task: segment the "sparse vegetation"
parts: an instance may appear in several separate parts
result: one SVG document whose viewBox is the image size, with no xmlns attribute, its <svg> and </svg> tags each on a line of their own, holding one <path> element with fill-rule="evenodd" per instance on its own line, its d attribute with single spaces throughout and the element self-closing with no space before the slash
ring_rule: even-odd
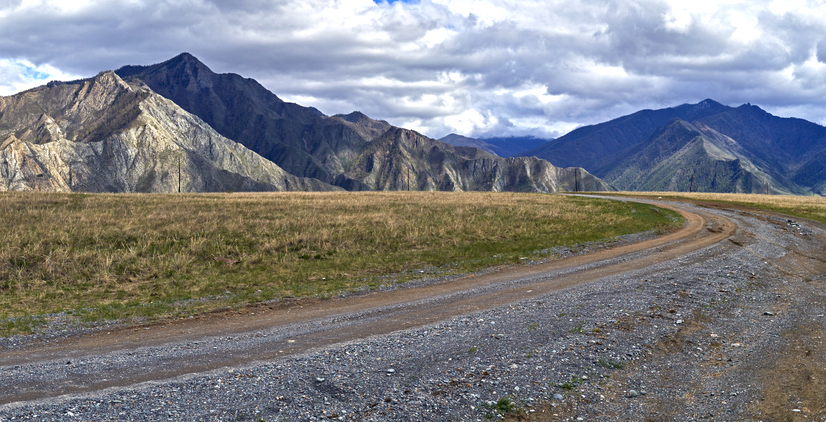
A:
<svg viewBox="0 0 826 422">
<path fill-rule="evenodd" d="M 572 376 L 570 380 L 560 384 L 554 384 L 554 386 L 561 389 L 565 391 L 573 391 L 584 381 L 580 377 L 576 376 Z"/>
<path fill-rule="evenodd" d="M 490 402 L 485 405 L 492 412 L 487 414 L 487 419 L 492 419 L 497 416 L 507 415 L 513 413 L 517 411 L 516 403 L 511 400 L 509 396 L 505 396 L 500 398 L 497 402 Z"/>
<path fill-rule="evenodd" d="M 623 369 L 624 367 L 624 363 L 616 361 L 607 360 L 602 358 L 601 357 L 598 361 L 599 365 L 607 369 Z"/>
<path fill-rule="evenodd" d="M 519 257 L 543 258 L 553 254 L 552 248 L 654 229 L 668 230 L 679 225 L 647 205 L 539 194 L 398 192 L 387 193 L 183 194 L 76 194 L 0 193 L 0 212 L 4 216 L 0 244 L 0 320 L 71 310 L 84 320 L 178 316 L 283 297 L 324 296 L 358 288 L 439 275 L 472 271 L 491 266 L 521 262 Z"/>
<path fill-rule="evenodd" d="M 578 321 L 570 331 L 571 334 L 583 334 L 583 330 L 585 323 L 581 321 L 579 323 Z"/>
<path fill-rule="evenodd" d="M 13 317 L 0 320 L 0 335 L 7 333 L 12 333 L 31 334 L 39 327 L 47 323 L 44 318 L 37 316 L 31 316 L 27 315 L 23 316 Z"/>
</svg>

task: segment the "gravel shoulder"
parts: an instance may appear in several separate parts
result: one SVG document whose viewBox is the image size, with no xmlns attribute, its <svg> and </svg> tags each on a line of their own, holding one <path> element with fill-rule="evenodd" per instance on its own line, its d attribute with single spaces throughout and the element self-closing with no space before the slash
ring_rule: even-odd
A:
<svg viewBox="0 0 826 422">
<path fill-rule="evenodd" d="M 0 355 L 2 387 L 22 398 L 0 406 L 0 420 L 487 420 L 509 413 L 510 407 L 495 403 L 513 403 L 523 417 L 534 420 L 805 420 L 825 408 L 817 377 L 826 376 L 816 363 L 824 361 L 820 347 L 826 303 L 821 293 L 825 265 L 821 257 L 826 230 L 806 222 L 791 224 L 785 219 L 732 209 L 710 209 L 691 205 L 678 205 L 719 217 L 718 224 L 700 227 L 709 244 L 680 251 L 679 244 L 635 250 L 594 262 L 593 254 L 575 266 L 552 268 L 560 263 L 520 267 L 531 274 L 492 281 L 470 294 L 465 288 L 412 302 L 412 306 L 389 302 L 379 310 L 334 313 L 307 319 L 302 309 L 323 312 L 334 308 L 330 301 L 289 306 L 277 326 L 255 327 L 256 318 L 208 320 L 227 332 L 204 337 L 171 324 L 167 334 L 145 336 L 162 327 L 142 327 L 95 350 L 72 347 L 90 339 L 114 335 L 101 332 L 89 337 L 59 341 L 60 345 L 28 346 Z M 38 385 L 62 383 L 69 394 L 38 398 Z M 140 379 L 141 373 L 158 375 L 157 368 L 170 369 L 165 376 Z M 190 364 L 185 374 L 174 370 L 183 362 Z M 578 281 L 553 287 L 553 281 L 565 279 Z M 325 326 L 336 326 L 344 331 L 326 331 Z M 170 335 L 178 335 L 177 342 L 167 342 Z M 338 338 L 329 332 L 348 333 Z"/>
</svg>

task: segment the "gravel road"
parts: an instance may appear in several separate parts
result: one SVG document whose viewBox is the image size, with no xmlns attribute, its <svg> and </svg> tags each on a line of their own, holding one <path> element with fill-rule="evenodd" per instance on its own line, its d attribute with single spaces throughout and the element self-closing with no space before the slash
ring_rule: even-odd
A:
<svg viewBox="0 0 826 422">
<path fill-rule="evenodd" d="M 7 340 L 0 352 L 0 390 L 7 398 L 0 408 L 0 420 L 271 421 L 345 420 L 350 421 L 481 421 L 505 417 L 543 420 L 826 420 L 826 397 L 823 337 L 826 302 L 823 295 L 825 231 L 820 225 L 740 210 L 670 203 L 690 210 L 720 216 L 737 224 L 737 230 L 720 241 L 695 251 L 665 257 L 665 245 L 597 261 L 497 281 L 479 290 L 456 291 L 405 306 L 390 303 L 383 308 L 292 320 L 267 328 L 250 323 L 250 330 L 228 329 L 226 335 L 202 337 L 182 331 L 176 341 L 156 341 L 146 335 L 163 327 L 139 327 L 131 340 L 122 331 L 119 346 L 71 349 L 71 337 L 56 344 Z M 551 280 L 587 277 L 586 283 L 549 287 Z M 629 263 L 646 261 L 644 266 L 627 271 L 607 271 Z M 478 298 L 498 298 L 507 306 L 479 305 Z M 308 306 L 318 312 L 338 306 L 330 301 Z M 702 231 L 712 234 L 721 230 L 711 224 Z M 61 386 L 46 393 L 48 384 Z"/>
</svg>

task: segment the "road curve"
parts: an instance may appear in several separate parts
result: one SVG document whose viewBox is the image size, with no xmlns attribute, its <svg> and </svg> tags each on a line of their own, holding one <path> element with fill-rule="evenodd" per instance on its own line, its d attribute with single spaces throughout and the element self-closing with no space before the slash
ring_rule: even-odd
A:
<svg viewBox="0 0 826 422">
<path fill-rule="evenodd" d="M 676 210 L 688 223 L 678 231 L 652 240 L 535 265 L 520 265 L 495 272 L 469 276 L 446 283 L 374 293 L 342 299 L 320 300 L 262 306 L 192 319 L 171 321 L 155 326 L 123 329 L 63 340 L 54 344 L 36 344 L 0 355 L 0 368 L 5 376 L 0 386 L 0 404 L 19 403 L 126 386 L 298 354 L 313 349 L 425 325 L 457 316 L 519 302 L 608 277 L 644 268 L 691 253 L 729 238 L 738 227 L 733 221 L 719 214 L 683 206 L 636 199 Z M 26 369 L 37 365 L 55 368 L 50 377 L 34 379 L 25 375 Z"/>
</svg>

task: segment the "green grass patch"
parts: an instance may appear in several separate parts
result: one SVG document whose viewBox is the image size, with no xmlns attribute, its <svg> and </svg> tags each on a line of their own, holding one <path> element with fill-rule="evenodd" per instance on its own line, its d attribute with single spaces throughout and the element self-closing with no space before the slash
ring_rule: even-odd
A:
<svg viewBox="0 0 826 422">
<path fill-rule="evenodd" d="M 569 332 L 572 334 L 583 334 L 584 330 L 585 322 L 579 320 Z"/>
<path fill-rule="evenodd" d="M 624 367 L 624 363 L 617 361 L 605 360 L 607 359 L 600 358 L 598 361 L 599 365 L 607 369 L 623 369 Z"/>
<path fill-rule="evenodd" d="M 575 391 L 578 387 L 583 381 L 583 379 L 577 376 L 572 376 L 570 380 L 560 384 L 554 384 L 554 386 L 562 390 L 567 391 Z"/>
<path fill-rule="evenodd" d="M 15 317 L 0 320 L 0 337 L 3 337 L 15 334 L 32 334 L 39 327 L 46 325 L 46 322 L 44 318 L 40 316 L 34 316 L 27 315 Z"/>
<path fill-rule="evenodd" d="M 485 404 L 485 407 L 495 413 L 491 413 L 487 414 L 487 418 L 491 419 L 498 415 L 506 415 L 517 412 L 517 406 L 515 402 L 508 396 L 503 396 L 498 401 Z"/>
<path fill-rule="evenodd" d="M 367 286 L 406 281 L 418 277 L 467 272 L 549 256 L 551 248 L 607 239 L 648 230 L 671 230 L 682 224 L 675 213 L 644 204 L 540 194 L 488 193 L 394 192 L 374 193 L 175 194 L 80 194 L 0 193 L 0 212 L 4 216 L 0 233 L 0 320 L 71 310 L 86 321 L 126 318 L 149 319 L 178 316 L 286 297 L 326 296 Z"/>
</svg>

